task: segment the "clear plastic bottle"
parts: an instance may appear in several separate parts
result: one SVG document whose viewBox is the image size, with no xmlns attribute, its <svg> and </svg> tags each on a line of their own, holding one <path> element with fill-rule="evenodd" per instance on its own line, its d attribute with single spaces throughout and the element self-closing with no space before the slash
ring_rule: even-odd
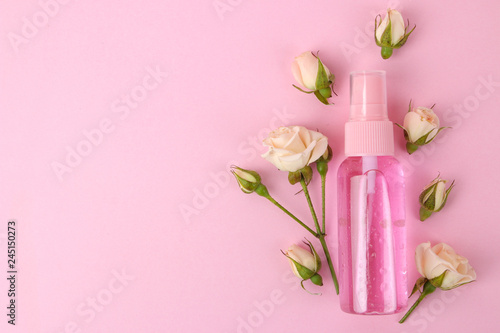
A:
<svg viewBox="0 0 500 333">
<path fill-rule="evenodd" d="M 351 72 L 351 103 L 350 118 L 345 128 L 346 141 L 345 146 L 347 159 L 340 165 L 338 172 L 338 218 L 340 305 L 344 312 L 359 314 L 390 314 L 398 312 L 407 306 L 407 279 L 404 179 L 401 165 L 393 156 L 394 151 L 393 124 L 389 120 L 387 114 L 385 71 Z"/>
</svg>

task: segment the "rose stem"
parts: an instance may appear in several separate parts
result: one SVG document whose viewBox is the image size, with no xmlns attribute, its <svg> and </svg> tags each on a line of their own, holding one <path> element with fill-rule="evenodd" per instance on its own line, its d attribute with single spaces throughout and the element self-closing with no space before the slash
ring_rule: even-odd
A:
<svg viewBox="0 0 500 333">
<path fill-rule="evenodd" d="M 402 324 L 426 296 L 431 293 L 435 291 L 436 287 L 434 287 L 428 280 L 424 285 L 423 291 L 417 300 L 398 323 Z"/>
<path fill-rule="evenodd" d="M 266 196 L 266 198 L 279 208 L 289 216 L 297 222 L 313 235 L 314 237 L 318 238 L 318 233 L 314 232 L 311 228 L 306 225 L 280 204 L 273 198 L 269 195 Z"/>
<path fill-rule="evenodd" d="M 319 223 L 312 203 L 304 178 L 302 177 L 300 181 L 311 212 L 317 231 L 317 237 L 320 241 L 324 251 L 328 264 L 332 277 L 337 295 L 339 294 L 339 289 L 338 282 L 330 255 L 325 239 L 325 233 L 321 231 Z"/>
</svg>

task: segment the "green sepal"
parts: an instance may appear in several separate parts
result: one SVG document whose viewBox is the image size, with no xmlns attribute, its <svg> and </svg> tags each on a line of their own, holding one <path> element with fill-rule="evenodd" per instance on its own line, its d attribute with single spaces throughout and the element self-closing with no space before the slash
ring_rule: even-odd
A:
<svg viewBox="0 0 500 333">
<path fill-rule="evenodd" d="M 428 137 L 435 129 L 433 129 L 431 130 L 417 140 L 418 141 L 413 142 L 413 144 L 420 146 L 427 144 L 429 142 L 426 142 L 426 141 Z M 429 143 L 431 141 L 430 139 Z"/>
<path fill-rule="evenodd" d="M 422 294 L 423 296 L 424 297 L 432 293 L 436 290 L 436 288 L 428 279 L 423 286 Z"/>
<path fill-rule="evenodd" d="M 381 55 L 383 59 L 388 59 L 392 56 L 393 52 L 393 48 L 388 46 L 382 46 L 381 51 Z"/>
<path fill-rule="evenodd" d="M 331 97 L 332 96 L 332 92 L 330 87 L 325 88 L 319 89 L 319 93 L 324 97 L 326 98 L 326 99 Z"/>
<path fill-rule="evenodd" d="M 435 287 L 440 288 L 444 280 L 445 276 L 448 271 L 449 270 L 445 270 L 442 274 L 434 278 L 429 280 L 430 283 Z"/>
<path fill-rule="evenodd" d="M 420 217 L 420 221 L 424 221 L 431 216 L 433 212 L 429 210 L 424 207 L 421 207 L 419 213 Z"/>
<path fill-rule="evenodd" d="M 406 35 L 406 31 L 407 27 L 405 29 L 405 34 L 403 38 L 395 45 L 393 47 L 395 48 L 399 48 L 403 46 L 406 42 L 411 33 L 413 32 L 416 27 L 416 25 L 415 25 L 412 30 L 408 33 Z M 409 25 L 409 22 L 408 23 Z"/>
<path fill-rule="evenodd" d="M 407 131 L 402 125 L 395 123 L 395 125 L 401 128 L 402 130 L 403 128 L 404 133 L 404 137 L 406 141 L 409 141 L 409 136 Z"/>
<path fill-rule="evenodd" d="M 247 170 L 234 165 L 230 167 L 244 172 L 249 174 L 255 178 L 255 182 L 251 182 L 241 177 L 232 170 L 231 171 L 231 172 L 236 179 L 240 188 L 244 193 L 249 194 L 254 192 L 258 187 L 261 183 L 261 179 L 260 175 L 256 172 L 251 170 Z"/>
<path fill-rule="evenodd" d="M 317 57 L 318 61 L 318 69 L 316 81 L 316 89 L 318 90 L 329 87 L 330 83 L 329 78 L 327 74 L 323 64 L 319 57 Z"/>
<path fill-rule="evenodd" d="M 444 129 L 450 128 L 451 130 L 451 127 L 442 127 L 438 129 L 435 136 L 427 142 L 424 144 L 427 144 L 431 142 L 436 138 L 440 131 L 442 131 Z"/>
<path fill-rule="evenodd" d="M 306 241 L 308 241 L 303 243 L 307 245 L 309 245 L 308 246 L 313 254 L 316 264 L 316 272 L 317 272 L 321 269 L 322 265 L 321 259 L 310 241 L 305 238 Z"/>
<path fill-rule="evenodd" d="M 316 275 L 313 275 L 310 279 L 312 283 L 319 286 L 323 286 L 323 282 L 322 277 L 318 274 L 314 274 Z"/>
<path fill-rule="evenodd" d="M 418 139 L 414 144 L 421 146 L 427 144 L 431 142 L 436 138 L 440 131 L 444 130 L 442 129 L 451 128 L 449 127 L 442 127 L 440 128 L 439 128 L 434 136 L 428 141 L 427 142 L 427 137 L 436 129 L 433 129 L 427 133 L 423 136 Z"/>
<path fill-rule="evenodd" d="M 304 179 L 307 186 L 311 182 L 313 175 L 313 171 L 311 167 L 310 166 L 306 166 L 303 168 L 293 172 L 289 172 L 288 177 L 289 183 L 293 185 L 301 181 L 301 179 Z"/>
<path fill-rule="evenodd" d="M 455 180 L 453 180 L 451 185 L 449 187 L 445 192 L 445 196 L 443 202 L 441 206 L 438 210 L 435 210 L 435 212 L 439 212 L 445 205 L 447 201 L 448 197 L 448 196 L 450 192 L 454 186 L 455 184 Z"/>
<path fill-rule="evenodd" d="M 382 47 L 390 47 L 391 45 L 392 39 L 391 30 L 392 24 L 389 16 L 388 23 L 388 24 L 381 37 L 381 39 L 380 43 Z"/>
<path fill-rule="evenodd" d="M 313 93 L 315 91 L 306 91 L 297 86 L 293 84 L 291 85 L 300 91 L 304 93 L 309 94 Z"/>
<path fill-rule="evenodd" d="M 293 172 L 289 172 L 288 176 L 288 180 L 291 185 L 295 185 L 297 183 L 302 179 L 302 175 L 300 171 L 300 170 Z"/>
<path fill-rule="evenodd" d="M 417 150 L 419 146 L 413 143 L 409 142 L 406 143 L 406 148 L 407 152 L 411 155 L 413 153 Z"/>
<path fill-rule="evenodd" d="M 328 163 L 332 160 L 333 156 L 333 151 L 329 144 L 327 147 L 327 156 L 328 157 L 324 158 L 324 153 L 317 161 L 316 159 L 316 163 L 322 162 L 323 163 Z"/>
<path fill-rule="evenodd" d="M 468 284 L 476 281 L 474 280 L 466 282 L 465 282 L 454 286 L 450 288 L 440 288 L 441 290 L 445 290 L 445 291 L 454 289 L 466 284 Z"/>
<path fill-rule="evenodd" d="M 430 211 L 434 212 L 435 206 L 435 195 L 433 195 L 436 190 L 437 184 L 432 184 L 434 185 L 430 186 L 423 191 L 419 196 L 419 203 L 425 208 Z M 425 199 L 427 196 L 427 198 L 424 202 L 424 197 Z"/>
<path fill-rule="evenodd" d="M 422 293 L 421 288 L 427 281 L 428 280 L 424 277 L 419 277 L 421 278 L 418 278 L 409 297 L 410 298 L 415 292 L 420 291 L 418 292 Z"/>
<path fill-rule="evenodd" d="M 302 289 L 309 293 L 309 294 L 314 295 L 321 295 L 321 293 L 313 293 L 309 291 L 304 287 L 303 282 L 307 280 L 303 280 L 302 279 L 301 284 Z"/>
<path fill-rule="evenodd" d="M 316 272 L 313 271 L 306 267 L 302 265 L 285 253 L 286 252 L 281 251 L 285 256 L 293 262 L 297 270 L 297 271 L 302 279 L 307 280 L 311 278 Z"/>
<path fill-rule="evenodd" d="M 318 99 L 319 101 L 326 105 L 330 105 L 334 103 L 329 103 L 325 97 L 323 97 L 319 91 L 320 90 L 316 90 L 315 92 L 314 90 L 314 94 Z"/>
<path fill-rule="evenodd" d="M 259 184 L 259 186 L 255 189 L 255 193 L 257 193 L 259 195 L 267 198 L 270 197 L 269 193 L 265 185 L 261 184 Z"/>
</svg>

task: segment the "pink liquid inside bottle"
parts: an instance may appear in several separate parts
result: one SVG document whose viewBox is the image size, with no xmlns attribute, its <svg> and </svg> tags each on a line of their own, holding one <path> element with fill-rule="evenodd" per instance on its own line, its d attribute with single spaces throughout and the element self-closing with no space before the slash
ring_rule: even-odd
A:
<svg viewBox="0 0 500 333">
<path fill-rule="evenodd" d="M 404 177 L 401 165 L 393 156 L 394 149 L 393 124 L 389 120 L 387 114 L 385 71 L 365 71 L 351 73 L 351 105 L 350 118 L 345 129 L 346 140 L 345 147 L 347 159 L 340 166 L 338 172 L 338 217 L 340 304 L 343 311 L 358 314 L 390 314 L 398 312 L 407 306 L 407 284 Z"/>
</svg>

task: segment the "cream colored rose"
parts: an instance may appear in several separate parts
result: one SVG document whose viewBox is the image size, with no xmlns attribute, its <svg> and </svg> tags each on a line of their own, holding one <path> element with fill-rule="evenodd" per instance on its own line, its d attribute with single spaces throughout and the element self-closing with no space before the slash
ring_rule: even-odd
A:
<svg viewBox="0 0 500 333">
<path fill-rule="evenodd" d="M 294 77 L 298 83 L 304 87 L 313 91 L 325 87 L 316 87 L 316 81 L 318 76 L 319 60 L 312 52 L 308 51 L 296 57 L 292 64 L 292 72 Z M 328 68 L 323 64 L 326 73 L 326 77 L 329 78 L 331 74 Z"/>
<path fill-rule="evenodd" d="M 438 132 L 439 128 L 439 119 L 432 109 L 427 108 L 423 107 L 417 107 L 412 110 L 405 115 L 404 122 L 404 127 L 408 134 L 409 142 L 415 143 L 422 137 L 431 132 L 427 137 L 424 144 L 432 140 Z"/>
<path fill-rule="evenodd" d="M 417 246 L 415 256 L 417 269 L 421 275 L 430 280 L 439 276 L 447 271 L 442 282 L 441 286 L 437 286 L 441 289 L 446 290 L 455 288 L 463 284 L 474 281 L 476 278 L 476 273 L 469 263 L 467 259 L 459 255 L 448 245 L 444 243 L 441 243 L 431 247 L 430 241 Z"/>
<path fill-rule="evenodd" d="M 376 29 L 376 38 L 379 43 L 381 43 L 382 36 L 387 27 L 390 21 L 391 25 L 391 45 L 396 45 L 402 40 L 405 35 L 405 24 L 402 15 L 396 10 L 389 9 L 387 14 L 380 24 Z"/>
<path fill-rule="evenodd" d="M 264 146 L 268 146 L 269 150 L 261 156 L 269 161 L 279 169 L 283 171 L 295 172 L 314 162 L 327 152 L 328 144 L 328 138 L 318 132 L 313 131 L 301 126 L 292 126 L 288 127 L 281 127 L 270 133 L 268 137 L 263 141 Z"/>
<path fill-rule="evenodd" d="M 296 261 L 296 262 L 312 271 L 313 273 L 317 273 L 320 269 L 321 263 L 318 258 L 316 258 L 312 252 L 308 251 L 297 245 L 293 244 L 289 248 L 285 254 Z M 302 276 L 297 269 L 296 265 L 293 261 L 289 259 L 289 262 L 294 274 L 300 278 L 304 278 L 306 279 L 311 277 L 309 276 Z"/>
</svg>

